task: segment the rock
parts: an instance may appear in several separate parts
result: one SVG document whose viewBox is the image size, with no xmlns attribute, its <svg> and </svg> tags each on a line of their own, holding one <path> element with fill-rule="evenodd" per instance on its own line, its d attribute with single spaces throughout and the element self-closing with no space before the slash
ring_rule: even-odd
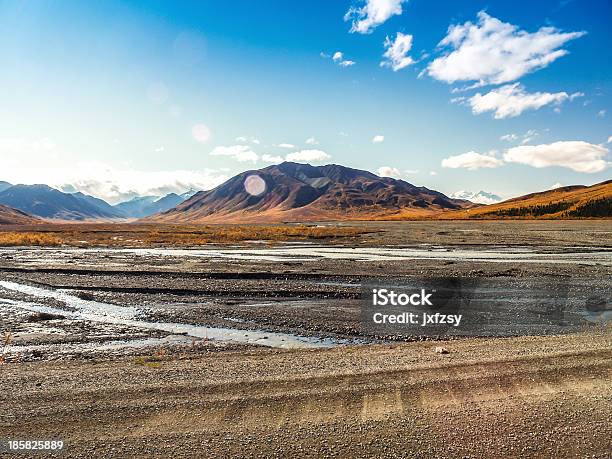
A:
<svg viewBox="0 0 612 459">
<path fill-rule="evenodd" d="M 440 354 L 449 354 L 449 351 L 445 348 L 440 346 L 436 346 L 438 347 L 435 347 L 435 353 Z"/>
</svg>

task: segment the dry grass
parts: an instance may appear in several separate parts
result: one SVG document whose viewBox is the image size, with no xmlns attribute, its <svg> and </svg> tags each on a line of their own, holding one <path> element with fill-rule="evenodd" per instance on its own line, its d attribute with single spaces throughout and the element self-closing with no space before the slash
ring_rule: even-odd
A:
<svg viewBox="0 0 612 459">
<path fill-rule="evenodd" d="M 55 235 L 37 232 L 0 232 L 0 246 L 56 246 L 61 244 L 62 240 Z"/>
<path fill-rule="evenodd" d="M 219 227 L 207 226 L 197 231 L 176 232 L 172 231 L 157 230 L 149 232 L 143 241 L 147 244 L 194 245 L 200 245 L 214 243 L 228 243 L 246 241 L 276 241 L 328 239 L 342 237 L 354 237 L 359 234 L 359 230 L 351 228 L 317 227 L 301 225 L 297 226 L 239 226 Z"/>
<path fill-rule="evenodd" d="M 88 224 L 56 225 L 50 224 L 25 227 L 11 227 L 10 231 L 2 232 L 0 227 L 0 246 L 55 246 L 60 245 L 82 247 L 149 247 L 153 246 L 166 247 L 190 247 L 211 244 L 233 243 L 247 241 L 265 241 L 270 242 L 320 240 L 355 238 L 370 231 L 353 227 L 298 225 L 188 225 L 140 224 Z"/>
</svg>

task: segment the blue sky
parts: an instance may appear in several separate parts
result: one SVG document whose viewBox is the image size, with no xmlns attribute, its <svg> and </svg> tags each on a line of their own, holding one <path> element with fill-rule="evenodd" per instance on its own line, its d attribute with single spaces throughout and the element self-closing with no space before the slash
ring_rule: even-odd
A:
<svg viewBox="0 0 612 459">
<path fill-rule="evenodd" d="M 507 198 L 559 184 L 589 184 L 610 179 L 612 60 L 610 23 L 612 6 L 608 1 L 542 0 L 538 2 L 402 0 L 339 1 L 123 2 L 35 1 L 0 1 L 1 60 L 0 153 L 4 165 L 1 180 L 26 183 L 44 182 L 66 189 L 78 189 L 116 202 L 138 194 L 212 187 L 233 174 L 289 158 L 319 164 L 332 162 L 391 175 L 450 194 L 458 190 L 487 190 Z"/>
</svg>

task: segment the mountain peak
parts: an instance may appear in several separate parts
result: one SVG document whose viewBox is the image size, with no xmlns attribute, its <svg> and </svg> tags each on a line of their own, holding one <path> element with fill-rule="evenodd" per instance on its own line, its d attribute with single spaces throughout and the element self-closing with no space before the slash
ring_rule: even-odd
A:
<svg viewBox="0 0 612 459">
<path fill-rule="evenodd" d="M 391 178 L 382 178 L 370 172 L 335 164 L 316 166 L 302 163 L 285 162 L 260 169 L 242 172 L 212 190 L 199 193 L 177 207 L 151 219 L 176 222 L 238 221 L 242 222 L 300 220 L 367 218 L 375 216 L 396 214 L 408 210 L 423 213 L 444 209 L 455 209 L 465 206 L 464 202 L 454 201 L 441 193 Z M 249 175 L 260 177 L 255 187 L 250 187 L 246 182 L 258 179 L 248 179 Z"/>
</svg>

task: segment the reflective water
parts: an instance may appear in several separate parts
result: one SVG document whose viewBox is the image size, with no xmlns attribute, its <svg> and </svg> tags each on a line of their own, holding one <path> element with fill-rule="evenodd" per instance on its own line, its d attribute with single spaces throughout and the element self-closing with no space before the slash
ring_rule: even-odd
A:
<svg viewBox="0 0 612 459">
<path fill-rule="evenodd" d="M 71 310 L 66 310 L 42 305 L 35 302 L 31 302 L 2 299 L 4 303 L 30 311 L 58 314 L 70 319 L 116 324 L 152 330 L 159 330 L 174 334 L 209 339 L 282 348 L 305 348 L 328 347 L 346 342 L 329 338 L 320 338 L 294 335 L 285 333 L 215 327 L 179 323 L 153 322 L 145 320 L 143 312 L 137 308 L 126 306 L 121 306 L 95 301 L 84 300 L 61 290 L 50 290 L 7 281 L 0 281 L 0 287 L 29 295 L 35 298 L 50 298 L 64 302 Z"/>
</svg>

